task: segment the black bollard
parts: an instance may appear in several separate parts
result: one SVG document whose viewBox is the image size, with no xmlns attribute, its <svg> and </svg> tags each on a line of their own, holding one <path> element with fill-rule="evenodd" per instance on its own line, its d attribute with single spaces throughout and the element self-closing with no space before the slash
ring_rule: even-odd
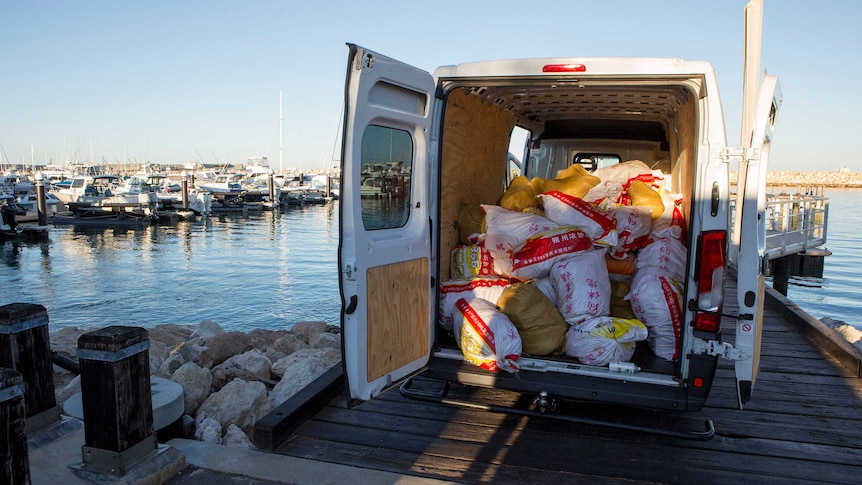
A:
<svg viewBox="0 0 862 485">
<path fill-rule="evenodd" d="M 25 429 L 24 382 L 21 374 L 11 369 L 0 367 L 0 444 L 0 483 L 7 484 L 19 484 L 26 485 L 30 484 L 30 471 L 27 439 Z"/>
<path fill-rule="evenodd" d="M 47 225 L 47 205 L 44 181 L 44 174 L 41 172 L 37 172 L 35 177 L 36 183 L 37 211 L 38 219 L 38 223 L 41 227 Z"/>
<path fill-rule="evenodd" d="M 182 209 L 187 212 L 189 205 L 189 200 L 188 195 L 189 197 L 188 175 L 186 171 L 182 171 Z"/>
<path fill-rule="evenodd" d="M 275 194 L 274 176 L 274 172 L 270 169 L 268 172 L 268 177 L 267 184 L 269 200 L 272 203 L 277 203 L 278 201 Z"/>
<path fill-rule="evenodd" d="M 25 411 L 27 419 L 26 432 L 30 433 L 60 421 L 60 411 L 56 401 L 48 326 L 48 313 L 43 305 L 24 303 L 12 303 L 0 307 L 0 367 L 7 367 L 15 370 L 21 374 L 26 387 L 25 400 Z"/>
<path fill-rule="evenodd" d="M 153 414 L 148 350 L 149 346 L 147 331 L 141 327 L 110 326 L 79 336 L 77 353 L 80 364 L 85 443 L 82 447 L 83 462 L 84 466 L 124 475 L 130 467 L 146 457 L 158 447 L 153 428 Z"/>
</svg>

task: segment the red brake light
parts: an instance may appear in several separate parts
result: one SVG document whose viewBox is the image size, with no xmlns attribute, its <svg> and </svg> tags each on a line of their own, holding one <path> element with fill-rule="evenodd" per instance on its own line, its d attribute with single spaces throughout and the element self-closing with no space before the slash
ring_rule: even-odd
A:
<svg viewBox="0 0 862 485">
<path fill-rule="evenodd" d="M 586 67 L 582 64 L 551 64 L 543 66 L 542 72 L 560 73 L 567 72 L 586 72 Z"/>
<path fill-rule="evenodd" d="M 720 326 L 720 313 L 723 300 L 723 284 L 726 259 L 726 231 L 709 231 L 701 234 L 698 249 L 696 273 L 697 285 L 697 304 L 698 312 L 695 317 L 694 325 L 696 329 L 712 332 L 717 332 Z"/>
</svg>

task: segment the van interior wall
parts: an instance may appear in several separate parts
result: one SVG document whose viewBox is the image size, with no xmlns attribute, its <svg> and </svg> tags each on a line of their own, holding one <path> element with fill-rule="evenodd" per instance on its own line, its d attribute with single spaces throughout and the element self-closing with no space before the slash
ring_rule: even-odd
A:
<svg viewBox="0 0 862 485">
<path fill-rule="evenodd" d="M 440 268 L 440 279 L 444 281 L 450 279 L 450 263 L 451 251 L 460 242 L 457 224 L 461 204 L 497 204 L 503 192 L 507 161 L 509 139 L 515 124 L 515 116 L 466 93 L 463 89 L 458 89 L 447 95 L 442 132 L 441 163 Z"/>
<path fill-rule="evenodd" d="M 693 191 L 695 172 L 693 168 L 696 161 L 696 137 L 698 133 L 695 114 L 696 110 L 694 97 L 690 97 L 676 114 L 669 130 L 669 136 L 671 159 L 670 173 L 673 181 L 672 189 L 673 193 L 680 193 L 684 195 L 683 206 L 683 214 L 686 224 L 690 223 L 691 198 Z"/>
</svg>

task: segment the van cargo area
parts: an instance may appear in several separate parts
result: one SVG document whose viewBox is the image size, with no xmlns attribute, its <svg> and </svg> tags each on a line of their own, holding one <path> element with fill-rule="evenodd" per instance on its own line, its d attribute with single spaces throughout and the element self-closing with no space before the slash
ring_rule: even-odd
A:
<svg viewBox="0 0 862 485">
<path fill-rule="evenodd" d="M 367 400 L 419 372 L 440 381 L 512 390 L 553 400 L 591 401 L 660 410 L 695 411 L 705 406 L 720 357 L 733 362 L 740 407 L 750 399 L 758 368 L 762 321 L 765 172 L 781 93 L 776 77 L 764 75 L 754 103 L 745 103 L 751 130 L 742 147 L 728 147 L 716 73 L 709 62 L 666 58 L 547 58 L 500 60 L 442 66 L 431 73 L 352 44 L 347 69 L 342 185 L 341 242 L 339 254 L 345 375 L 353 399 Z M 722 340 L 721 323 L 731 262 L 738 271 L 733 292 L 738 309 L 731 343 Z M 730 163 L 740 164 L 736 206 L 731 205 Z"/>
<path fill-rule="evenodd" d="M 702 76 L 657 78 L 618 77 L 579 79 L 569 76 L 517 79 L 447 78 L 444 71 L 437 82 L 445 94 L 440 142 L 440 186 L 439 282 L 451 281 L 452 251 L 463 244 L 464 228 L 458 225 L 464 208 L 471 205 L 498 205 L 513 177 L 507 164 L 511 135 L 516 127 L 527 131 L 527 151 L 514 154 L 523 161 L 522 172 L 530 180 L 537 178 L 553 179 L 576 162 L 579 154 L 601 154 L 617 156 L 620 162 L 638 160 L 662 174 L 667 191 L 682 195 L 681 212 L 688 226 L 694 202 L 698 136 L 706 136 L 699 126 L 706 116 L 697 106 L 705 84 Z M 473 385 L 500 387 L 527 392 L 546 392 L 564 398 L 621 402 L 629 405 L 670 409 L 700 409 L 710 386 L 701 384 L 703 392 L 679 392 L 685 385 L 679 358 L 668 360 L 656 356 L 646 341 L 639 341 L 631 365 L 590 366 L 562 353 L 542 356 L 520 355 L 518 374 L 492 373 L 465 362 L 451 331 L 438 327 L 437 348 L 426 375 Z M 715 367 L 715 357 L 693 356 L 690 365 L 703 367 L 698 376 L 711 382 Z M 625 287 L 617 303 L 629 304 L 622 299 L 629 287 Z M 689 249 L 693 241 L 682 240 Z"/>
</svg>

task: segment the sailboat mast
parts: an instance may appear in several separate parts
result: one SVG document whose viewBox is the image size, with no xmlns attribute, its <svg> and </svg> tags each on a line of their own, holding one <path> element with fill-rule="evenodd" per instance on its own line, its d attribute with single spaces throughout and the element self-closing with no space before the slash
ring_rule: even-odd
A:
<svg viewBox="0 0 862 485">
<path fill-rule="evenodd" d="M 280 88 L 279 93 L 279 172 L 283 174 L 283 150 L 284 152 L 283 143 L 283 116 L 282 91 Z"/>
</svg>

